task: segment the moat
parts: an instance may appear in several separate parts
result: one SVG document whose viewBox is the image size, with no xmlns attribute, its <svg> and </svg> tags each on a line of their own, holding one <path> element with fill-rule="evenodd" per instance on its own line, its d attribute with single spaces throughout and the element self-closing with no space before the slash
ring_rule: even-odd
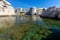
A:
<svg viewBox="0 0 60 40">
<path fill-rule="evenodd" d="M 2 38 L 4 36 L 5 31 L 7 31 L 10 30 L 11 27 L 13 29 L 16 26 L 16 31 L 18 27 L 21 27 L 21 25 L 20 24 L 25 25 L 25 24 L 28 25 L 27 27 L 29 26 L 30 23 L 30 26 L 36 24 L 35 26 L 38 27 L 39 24 L 41 26 L 41 28 L 43 28 L 45 30 L 46 29 L 46 30 L 49 30 L 52 31 L 54 34 L 53 35 L 56 35 L 56 39 L 57 37 L 60 37 L 60 36 L 59 36 L 60 34 L 59 33 L 60 33 L 60 20 L 55 20 L 55 19 L 42 18 L 38 16 L 16 16 L 16 17 L 0 17 L 0 33 L 3 33 L 0 36 Z M 33 30 L 36 30 L 37 28 L 36 29 L 33 28 Z M 3 32 L 1 30 L 3 30 Z M 51 40 L 53 40 L 52 38 Z M 24 27 L 23 30 L 24 30 Z M 33 23 L 33 24 L 32 23 Z M 17 25 L 17 26 L 16 25 Z M 21 29 L 20 30 L 21 30 Z M 48 38 L 47 38 L 48 39 Z M 45 40 L 45 39 L 44 39 Z"/>
<path fill-rule="evenodd" d="M 0 17 L 0 26 L 1 24 L 0 28 L 1 27 L 6 24 L 14 25 L 15 24 L 27 23 L 31 22 L 31 21 L 36 23 L 40 25 L 43 24 L 41 25 L 45 25 L 49 27 L 60 27 L 60 20 L 51 19 L 38 17 L 39 16 L 17 16 L 13 17 L 9 16 L 11 17 Z"/>
</svg>

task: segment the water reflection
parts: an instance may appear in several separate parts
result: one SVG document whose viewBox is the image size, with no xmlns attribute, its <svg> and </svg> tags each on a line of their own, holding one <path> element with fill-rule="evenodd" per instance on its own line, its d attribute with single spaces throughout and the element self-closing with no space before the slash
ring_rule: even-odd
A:
<svg viewBox="0 0 60 40">
<path fill-rule="evenodd" d="M 31 15 L 31 20 L 35 22 L 33 23 L 35 23 L 43 27 L 44 29 L 47 25 L 46 24 L 41 17 L 37 15 L 33 15 L 32 17 Z"/>
<path fill-rule="evenodd" d="M 16 16 L 15 20 L 15 24 L 19 24 L 18 25 L 23 23 L 27 23 L 32 22 L 37 24 L 43 27 L 44 28 L 47 26 L 45 22 L 44 22 L 42 18 L 41 18 L 37 15 L 30 15 L 26 16 Z"/>
<path fill-rule="evenodd" d="M 9 26 L 17 24 L 26 23 L 28 23 L 32 21 L 33 22 L 42 26 L 43 27 L 49 26 L 50 28 L 50 26 L 55 27 L 55 26 L 58 27 L 60 26 L 60 21 L 56 20 L 48 19 L 44 19 L 40 17 L 37 15 L 34 15 L 30 16 L 21 16 L 9 17 L 0 17 L 0 27 L 3 27 L 7 25 Z M 58 23 L 59 23 L 59 24 L 58 25 Z"/>
<path fill-rule="evenodd" d="M 29 22 L 30 18 L 29 20 L 29 16 L 16 16 L 15 19 L 15 24 L 19 24 Z"/>
<path fill-rule="evenodd" d="M 59 34 L 60 33 L 60 28 L 59 29 L 54 27 L 60 27 L 60 21 L 59 20 L 45 19 L 45 18 L 42 18 L 37 15 L 33 15 L 33 16 L 15 16 L 15 17 L 0 17 L 0 29 L 1 27 L 4 27 L 7 25 L 8 27 L 16 24 L 27 23 L 31 22 L 31 21 L 41 26 L 41 27 L 46 28 L 46 27 L 51 27 L 49 30 L 51 30 L 53 32 L 53 37 L 50 38 L 51 39 L 51 38 L 54 38 L 55 39 L 54 37 L 56 36 L 57 38 L 60 37 L 60 34 Z M 3 36 L 0 36 L 1 38 L 3 38 Z M 3 34 L 0 34 L 3 35 Z M 57 35 L 58 34 L 58 36 Z M 5 38 L 5 37 L 4 37 Z"/>
<path fill-rule="evenodd" d="M 30 16 L 18 16 L 15 18 L 15 22 L 16 24 L 25 23 L 27 22 L 28 23 L 32 21 L 33 22 L 40 25 L 40 26 L 45 27 L 53 27 L 51 28 L 56 27 L 60 27 L 60 21 L 58 20 L 48 19 L 46 18 L 42 18 L 37 15 L 32 15 Z"/>
<path fill-rule="evenodd" d="M 32 16 L 16 16 L 15 21 L 16 24 L 24 23 L 28 22 L 32 22 L 30 21 L 35 22 L 39 24 L 41 23 L 45 25 L 45 22 L 42 20 L 43 19 L 38 16 L 34 15 Z"/>
</svg>

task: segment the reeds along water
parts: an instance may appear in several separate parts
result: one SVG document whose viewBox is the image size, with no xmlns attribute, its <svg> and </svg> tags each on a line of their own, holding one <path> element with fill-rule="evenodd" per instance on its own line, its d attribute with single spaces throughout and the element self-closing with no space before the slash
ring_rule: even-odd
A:
<svg viewBox="0 0 60 40">
<path fill-rule="evenodd" d="M 14 23 L 15 17 L 0 17 L 0 28 L 3 27 L 8 27 L 12 25 Z"/>
</svg>

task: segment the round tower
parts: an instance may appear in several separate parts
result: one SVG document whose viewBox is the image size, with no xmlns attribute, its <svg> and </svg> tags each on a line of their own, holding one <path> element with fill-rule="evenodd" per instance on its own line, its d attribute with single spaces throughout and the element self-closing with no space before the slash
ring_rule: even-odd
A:
<svg viewBox="0 0 60 40">
<path fill-rule="evenodd" d="M 33 15 L 37 13 L 36 10 L 38 9 L 36 7 L 32 7 L 31 9 L 30 7 L 30 14 Z"/>
</svg>

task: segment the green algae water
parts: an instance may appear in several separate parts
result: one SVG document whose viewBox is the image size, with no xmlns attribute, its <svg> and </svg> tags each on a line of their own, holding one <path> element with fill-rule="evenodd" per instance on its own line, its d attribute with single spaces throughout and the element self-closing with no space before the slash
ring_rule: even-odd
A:
<svg viewBox="0 0 60 40">
<path fill-rule="evenodd" d="M 51 38 L 54 38 L 52 37 L 53 35 L 52 36 L 53 32 L 56 36 L 56 34 L 60 33 L 60 20 L 50 19 L 46 18 L 42 18 L 38 16 L 34 15 L 35 16 L 23 16 L 9 17 L 0 17 L 0 26 L 1 24 L 0 29 L 0 40 L 46 40 L 46 39 L 50 40 L 48 39 L 54 40 L 52 39 Z M 57 33 L 57 32 L 58 32 L 59 33 Z M 59 37 L 60 37 L 60 36 L 59 35 Z M 49 38 L 48 38 L 48 37 L 49 37 Z"/>
</svg>

